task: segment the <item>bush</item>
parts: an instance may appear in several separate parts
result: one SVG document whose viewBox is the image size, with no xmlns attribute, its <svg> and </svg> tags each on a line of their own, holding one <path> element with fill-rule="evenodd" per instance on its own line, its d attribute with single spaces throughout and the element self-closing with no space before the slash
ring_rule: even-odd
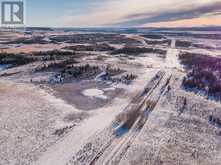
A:
<svg viewBox="0 0 221 165">
<path fill-rule="evenodd" d="M 74 78 L 91 78 L 89 77 L 97 75 L 100 71 L 101 72 L 100 68 L 97 66 L 92 66 L 88 64 L 80 66 L 69 66 L 62 70 L 61 73 L 62 77 L 65 77 L 65 75 L 68 75 Z"/>
<path fill-rule="evenodd" d="M 69 65 L 79 63 L 73 59 L 68 59 L 63 61 L 57 62 L 52 62 L 49 64 L 45 64 L 41 67 L 36 69 L 35 71 L 38 72 L 43 71 L 47 71 L 51 69 L 53 70 L 56 69 L 61 69 L 61 70 L 67 67 L 67 65 Z"/>
<path fill-rule="evenodd" d="M 43 51 L 37 52 L 33 52 L 33 55 L 36 56 L 70 56 L 75 55 L 75 53 L 70 51 L 63 51 L 57 50 L 54 50 L 50 51 L 45 51 L 41 52 Z"/>
<path fill-rule="evenodd" d="M 25 54 L 14 54 L 4 53 L 0 53 L 0 64 L 10 64 L 14 66 L 24 65 L 32 62 L 36 61 L 36 58 L 35 58 L 31 56 L 29 56 Z"/>
<path fill-rule="evenodd" d="M 192 43 L 188 41 L 183 41 L 180 40 L 176 41 L 176 47 L 182 47 L 187 48 L 191 46 L 192 44 Z"/>
<path fill-rule="evenodd" d="M 164 35 L 152 34 L 147 34 L 145 35 L 141 35 L 144 37 L 150 39 L 165 39 L 167 37 L 162 36 Z"/>
<path fill-rule="evenodd" d="M 133 55 L 137 55 L 147 53 L 153 53 L 162 54 L 166 54 L 166 51 L 161 49 L 148 48 L 132 47 L 124 47 L 124 48 L 113 51 L 111 54 L 115 55 L 118 54 L 122 54 Z"/>
<path fill-rule="evenodd" d="M 71 50 L 76 51 L 111 51 L 115 50 L 115 48 L 110 46 L 109 45 L 104 43 L 105 44 L 101 44 L 85 45 L 79 45 L 64 47 L 63 49 Z"/>
</svg>

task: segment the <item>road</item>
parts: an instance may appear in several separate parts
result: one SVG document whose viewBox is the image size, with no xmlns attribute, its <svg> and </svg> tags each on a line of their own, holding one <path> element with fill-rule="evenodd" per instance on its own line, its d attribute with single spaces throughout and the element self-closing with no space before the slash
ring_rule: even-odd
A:
<svg viewBox="0 0 221 165">
<path fill-rule="evenodd" d="M 176 49 L 176 40 L 174 39 L 172 39 L 171 46 L 167 51 L 166 59 L 165 68 L 180 69 L 181 69 L 181 66 L 178 60 L 179 51 L 180 50 Z"/>
</svg>

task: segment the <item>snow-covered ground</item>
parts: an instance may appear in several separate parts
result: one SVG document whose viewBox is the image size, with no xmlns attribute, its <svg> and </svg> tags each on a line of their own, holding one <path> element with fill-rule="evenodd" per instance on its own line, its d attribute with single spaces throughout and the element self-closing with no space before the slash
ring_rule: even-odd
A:
<svg viewBox="0 0 221 165">
<path fill-rule="evenodd" d="M 110 103 L 104 107 L 96 110 L 97 111 L 92 112 L 92 117 L 86 120 L 81 124 L 73 129 L 66 137 L 59 141 L 50 148 L 44 153 L 42 155 L 38 161 L 33 164 L 38 165 L 51 165 L 55 164 L 62 165 L 67 163 L 75 153 L 79 151 L 79 150 L 87 141 L 90 137 L 101 131 L 110 125 L 115 118 L 128 104 L 136 93 L 143 90 L 143 85 L 147 83 L 156 72 L 156 71 L 145 71 L 145 74 L 137 79 L 132 85 L 128 86 L 124 86 L 125 90 L 127 88 L 125 95 L 120 97 L 121 98 L 116 98 Z M 97 89 L 94 93 L 98 94 Z M 119 87 L 118 85 L 114 87 Z"/>
<path fill-rule="evenodd" d="M 52 144 L 60 138 L 54 134 L 57 128 L 57 121 L 63 121 L 64 117 L 71 113 L 73 115 L 81 113 L 81 112 L 59 99 L 55 98 L 44 91 L 35 86 L 26 84 L 21 84 L 0 80 L 0 105 L 1 109 L 0 112 L 1 116 L 0 121 L 0 140 L 1 144 L 0 151 L 0 164 L 8 165 L 17 164 L 29 164 L 38 158 L 39 154 L 45 151 L 47 147 Z M 71 124 L 76 124 L 80 121 L 76 119 L 70 122 L 66 122 L 67 125 Z"/>
<path fill-rule="evenodd" d="M 208 101 L 191 93 L 187 93 L 180 88 L 180 84 L 184 75 L 182 67 L 179 63 L 178 56 L 181 50 L 176 47 L 176 38 L 174 38 L 168 48 L 156 45 L 156 48 L 160 48 L 167 49 L 166 58 L 160 57 L 156 54 L 143 54 L 143 56 L 114 56 L 107 53 L 109 52 L 95 52 L 90 56 L 86 56 L 79 58 L 80 64 L 92 64 L 104 67 L 110 64 L 125 70 L 129 74 L 134 74 L 139 77 L 129 85 L 118 83 L 105 82 L 106 87 L 95 84 L 87 85 L 75 82 L 66 88 L 75 95 L 69 95 L 69 99 L 74 100 L 74 97 L 82 97 L 83 99 L 94 99 L 96 104 L 100 99 L 108 103 L 90 111 L 84 111 L 65 99 L 56 95 L 43 85 L 34 85 L 30 83 L 31 78 L 33 82 L 41 82 L 56 73 L 54 72 L 41 72 L 37 73 L 33 71 L 34 67 L 41 65 L 41 63 L 37 62 L 7 70 L 8 76 L 0 77 L 0 164 L 5 165 L 12 165 L 16 164 L 21 165 L 31 164 L 38 165 L 64 165 L 68 163 L 76 153 L 81 152 L 82 147 L 95 137 L 99 137 L 100 144 L 104 144 L 106 141 L 104 134 L 113 135 L 108 128 L 112 127 L 112 123 L 120 113 L 125 109 L 135 96 L 143 90 L 145 86 L 156 73 L 160 70 L 173 75 L 166 93 L 165 92 L 154 110 L 150 115 L 144 127 L 139 135 L 133 142 L 129 149 L 120 162 L 120 164 L 180 164 L 183 158 L 191 160 L 191 162 L 183 161 L 187 164 L 208 164 L 212 161 L 218 165 L 221 160 L 220 155 L 220 139 L 213 133 L 219 130 L 209 125 L 207 121 L 209 115 L 220 108 L 220 104 Z M 67 44 L 30 44 L 11 48 L 6 51 L 15 53 L 20 52 L 44 51 L 63 48 Z M 143 47 L 150 47 L 142 36 L 130 34 L 125 36 L 139 41 Z M 184 111 L 181 110 L 183 103 L 178 100 L 187 98 L 188 106 Z M 52 32 L 46 35 L 45 41 L 49 41 L 47 36 L 54 35 L 68 34 L 66 33 Z M 112 91 L 117 92 L 113 99 L 109 99 L 108 92 Z M 91 81 L 96 82 L 102 82 L 99 78 L 104 72 Z M 105 56 L 103 61 L 96 60 L 99 55 Z M 116 48 L 122 48 L 123 44 L 112 44 Z M 158 95 L 164 87 L 162 83 L 158 89 Z M 0 65 L 0 70 L 1 74 L 6 71 L 1 71 L 6 67 Z M 203 150 L 209 151 L 208 156 Z M 116 90 L 122 90 L 119 94 Z M 203 157 L 207 159 L 203 163 Z M 83 103 L 89 104 L 87 100 Z M 86 80 L 87 83 L 92 83 Z"/>
<path fill-rule="evenodd" d="M 221 142 L 218 133 L 218 128 L 209 124 L 208 119 L 210 114 L 214 114 L 221 110 L 219 105 L 205 100 L 200 97 L 185 92 L 180 89 L 180 81 L 176 80 L 182 80 L 182 74 L 175 72 L 175 76 L 171 85 L 173 89 L 165 95 L 151 114 L 140 134 L 134 141 L 127 152 L 121 160 L 119 164 L 121 165 L 130 164 L 143 164 L 147 165 L 158 164 L 173 165 L 180 164 L 187 164 L 194 165 L 198 164 L 202 165 L 206 165 L 210 164 L 215 165 L 221 161 L 220 150 Z M 183 108 L 183 99 L 187 100 L 187 106 Z"/>
</svg>

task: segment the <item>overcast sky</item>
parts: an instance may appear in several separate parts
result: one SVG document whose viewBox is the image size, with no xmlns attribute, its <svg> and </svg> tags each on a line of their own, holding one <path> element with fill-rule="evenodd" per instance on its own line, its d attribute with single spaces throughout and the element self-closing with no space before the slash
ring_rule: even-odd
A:
<svg viewBox="0 0 221 165">
<path fill-rule="evenodd" d="M 106 26 L 110 27 L 114 26 L 121 27 L 142 27 L 155 26 L 159 27 L 164 26 L 170 26 L 174 27 L 179 26 L 198 26 L 221 25 L 221 0 L 26 0 L 26 9 L 27 25 L 32 26 L 41 26 L 74 27 L 83 27 Z"/>
</svg>

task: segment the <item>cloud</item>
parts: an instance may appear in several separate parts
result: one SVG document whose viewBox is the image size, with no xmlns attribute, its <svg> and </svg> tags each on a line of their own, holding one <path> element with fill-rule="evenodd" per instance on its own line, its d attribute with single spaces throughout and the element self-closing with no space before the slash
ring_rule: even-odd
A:
<svg viewBox="0 0 221 165">
<path fill-rule="evenodd" d="M 221 15 L 218 16 L 216 15 L 212 16 L 204 17 L 190 19 L 176 20 L 178 21 L 163 22 L 149 23 L 142 26 L 143 27 L 148 27 L 146 26 L 151 27 L 186 27 L 203 26 L 214 26 L 221 25 Z"/>
<path fill-rule="evenodd" d="M 133 26 L 137 26 L 142 25 L 147 23 L 164 22 L 168 22 L 182 20 L 197 18 L 204 16 L 213 15 L 220 15 L 221 13 L 221 2 L 215 2 L 217 3 L 206 5 L 208 6 L 202 6 L 194 8 L 181 10 L 174 11 L 170 11 L 151 13 L 146 12 L 148 13 L 133 14 L 126 16 L 127 21 L 121 22 L 115 25 Z"/>
<path fill-rule="evenodd" d="M 156 1 L 148 0 L 96 0 L 96 3 L 90 3 L 91 7 L 87 5 L 87 10 L 82 9 L 82 11 L 77 14 L 73 14 L 65 15 L 61 18 L 62 24 L 65 24 L 67 26 L 139 26 L 146 25 L 149 23 L 166 22 L 177 21 L 196 18 L 205 17 L 213 15 L 221 15 L 221 0 L 194 0 L 194 2 L 191 0 L 154 0 Z"/>
</svg>

